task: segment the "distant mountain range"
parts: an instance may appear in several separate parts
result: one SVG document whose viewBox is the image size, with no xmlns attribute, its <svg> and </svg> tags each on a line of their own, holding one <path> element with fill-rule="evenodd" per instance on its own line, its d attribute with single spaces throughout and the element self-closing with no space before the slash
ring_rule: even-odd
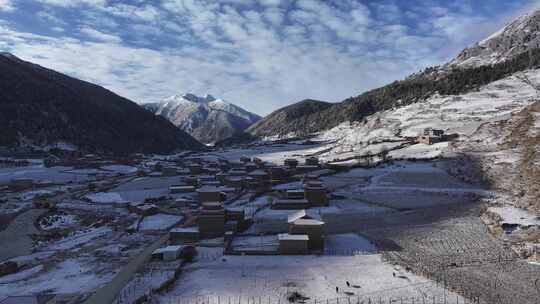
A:
<svg viewBox="0 0 540 304">
<path fill-rule="evenodd" d="M 97 85 L 82 81 L 22 60 L 9 53 L 0 53 L 0 147 L 48 147 L 60 145 L 74 147 L 83 151 L 118 154 L 125 154 L 137 152 L 150 153 L 165 153 L 180 149 L 197 149 L 203 147 L 199 142 L 164 119 L 151 114 L 133 102 Z"/>
<path fill-rule="evenodd" d="M 165 99 L 159 103 L 144 104 L 143 107 L 154 114 L 159 115 L 167 119 L 181 129 L 190 134 L 202 143 L 208 144 L 212 144 L 230 137 L 233 135 L 242 131 L 258 121 L 260 117 L 222 99 L 217 99 L 211 95 L 207 95 L 203 97 L 188 93 L 189 94 L 176 95 Z"/>
</svg>

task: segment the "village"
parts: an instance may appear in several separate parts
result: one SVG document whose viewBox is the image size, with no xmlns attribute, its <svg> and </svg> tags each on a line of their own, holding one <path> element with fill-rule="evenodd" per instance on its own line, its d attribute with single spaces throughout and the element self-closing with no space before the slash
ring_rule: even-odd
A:
<svg viewBox="0 0 540 304">
<path fill-rule="evenodd" d="M 492 194 L 482 186 L 449 174 L 452 163 L 439 157 L 422 159 L 392 158 L 384 151 L 352 164 L 348 161 L 334 161 L 319 157 L 328 148 L 325 141 L 297 140 L 201 152 L 187 152 L 166 156 L 138 154 L 122 160 L 96 155 L 75 155 L 65 154 L 21 161 L 6 157 L 0 166 L 1 216 L 0 244 L 0 303 L 264 303 L 341 303 L 489 303 L 489 297 L 509 297 L 522 299 L 522 303 L 534 303 L 537 290 L 534 285 L 518 284 L 510 278 L 518 276 L 531 283 L 539 272 L 534 263 L 540 263 L 540 249 L 534 246 L 519 251 L 508 243 L 507 237 L 522 230 L 540 228 L 540 221 L 532 216 L 526 228 L 515 222 L 481 218 L 481 198 Z M 443 131 L 427 128 L 417 137 L 409 138 L 398 149 L 438 149 L 437 144 L 453 139 Z M 486 268 L 500 277 L 495 289 L 491 279 L 475 277 L 478 268 Z"/>
</svg>

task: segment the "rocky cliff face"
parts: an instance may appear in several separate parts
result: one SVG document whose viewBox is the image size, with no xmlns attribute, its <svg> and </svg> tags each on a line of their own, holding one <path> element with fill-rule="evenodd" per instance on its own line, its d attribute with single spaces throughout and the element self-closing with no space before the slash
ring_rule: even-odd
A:
<svg viewBox="0 0 540 304">
<path fill-rule="evenodd" d="M 139 152 L 150 153 L 163 153 L 181 149 L 196 149 L 202 147 L 196 140 L 161 117 L 156 117 L 133 102 L 99 86 L 79 80 L 22 60 L 10 54 L 1 54 L 0 59 L 0 127 L 1 131 L 0 146 L 12 146 L 29 145 L 37 147 L 44 147 L 61 143 L 86 151 L 120 154 Z"/>
</svg>

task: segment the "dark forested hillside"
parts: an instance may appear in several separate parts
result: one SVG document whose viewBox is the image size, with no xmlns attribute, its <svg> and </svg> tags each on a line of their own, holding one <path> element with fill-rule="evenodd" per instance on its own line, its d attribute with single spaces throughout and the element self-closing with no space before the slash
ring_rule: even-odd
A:
<svg viewBox="0 0 540 304">
<path fill-rule="evenodd" d="M 536 49 L 516 56 L 512 59 L 493 65 L 465 68 L 447 67 L 433 67 L 400 81 L 396 81 L 388 85 L 345 100 L 336 104 L 326 104 L 320 107 L 311 107 L 312 111 L 301 111 L 294 115 L 282 115 L 292 107 L 304 108 L 304 102 L 281 109 L 271 114 L 247 130 L 252 136 L 259 137 L 277 135 L 285 135 L 293 132 L 298 135 L 304 135 L 328 129 L 347 121 L 358 121 L 369 115 L 398 106 L 402 106 L 421 101 L 437 93 L 444 95 L 461 94 L 528 68 L 535 68 L 540 66 L 540 50 Z"/>
<path fill-rule="evenodd" d="M 45 145 L 62 141 L 77 145 L 81 150 L 88 151 L 121 154 L 136 152 L 168 152 L 178 149 L 192 149 L 202 147 L 197 141 L 164 119 L 145 110 L 136 104 L 99 86 L 73 78 L 19 59 L 10 54 L 0 54 L 0 146 L 15 145 L 23 139 L 37 145 Z"/>
<path fill-rule="evenodd" d="M 303 122 L 302 118 L 322 111 L 330 108 L 333 104 L 326 102 L 307 99 L 275 111 L 253 125 L 246 130 L 247 133 L 258 137 L 263 136 L 282 135 L 291 132 L 290 130 L 301 130 L 307 127 Z"/>
</svg>

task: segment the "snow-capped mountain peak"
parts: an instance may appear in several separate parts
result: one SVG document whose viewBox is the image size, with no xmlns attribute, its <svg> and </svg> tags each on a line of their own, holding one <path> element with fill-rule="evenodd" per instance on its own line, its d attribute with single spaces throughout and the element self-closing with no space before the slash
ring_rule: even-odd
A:
<svg viewBox="0 0 540 304">
<path fill-rule="evenodd" d="M 526 51 L 540 47 L 540 10 L 536 10 L 528 14 L 521 16 L 487 38 L 464 50 L 453 60 L 448 64 L 452 66 L 473 67 L 494 64 L 506 61 Z"/>
<path fill-rule="evenodd" d="M 204 143 L 213 143 L 224 139 L 248 127 L 260 119 L 258 115 L 248 112 L 240 107 L 221 99 L 208 94 L 201 96 L 191 93 L 185 93 L 165 98 L 159 105 L 155 111 L 155 114 L 163 116 L 179 127 Z"/>
</svg>

